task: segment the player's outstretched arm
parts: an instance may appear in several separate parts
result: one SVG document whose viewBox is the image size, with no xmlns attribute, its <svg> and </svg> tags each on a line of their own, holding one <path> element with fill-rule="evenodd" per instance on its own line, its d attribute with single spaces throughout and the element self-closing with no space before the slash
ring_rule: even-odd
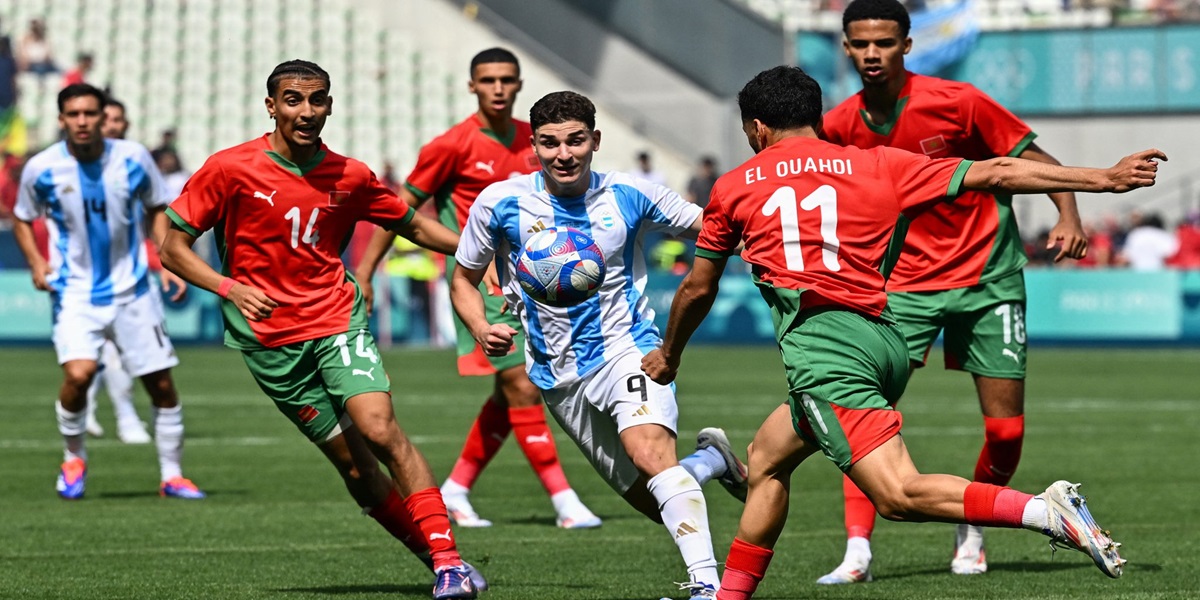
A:
<svg viewBox="0 0 1200 600">
<path fill-rule="evenodd" d="M 161 256 L 162 248 L 166 235 L 170 228 L 170 220 L 166 214 L 166 206 L 164 205 L 155 209 L 151 217 L 151 233 L 154 245 L 158 248 Z M 170 293 L 169 298 L 177 303 L 185 297 L 187 290 L 186 282 L 168 269 L 163 269 L 160 274 L 162 292 L 166 294 Z"/>
<path fill-rule="evenodd" d="M 1047 194 L 1059 212 L 1059 220 L 1051 230 L 1048 237 L 1047 250 L 1059 245 L 1059 250 L 1054 259 L 1056 263 L 1066 258 L 1081 259 L 1087 255 L 1088 242 L 1078 210 L 1074 192 L 1058 192 Z M 1034 143 L 1030 143 L 1020 154 L 1019 158 L 1056 165 L 1062 165 L 1058 160 Z"/>
<path fill-rule="evenodd" d="M 399 224 L 391 228 L 396 233 L 403 236 L 419 246 L 444 254 L 453 255 L 458 248 L 459 235 L 442 225 L 438 222 L 419 213 L 414 213 L 413 218 L 406 223 Z"/>
<path fill-rule="evenodd" d="M 683 350 L 691 336 L 706 317 L 716 297 L 719 287 L 719 280 L 727 262 L 726 258 L 714 259 L 701 256 L 696 256 L 691 270 L 682 281 L 674 297 L 662 346 L 646 355 L 642 362 L 642 370 L 655 382 L 666 385 L 675 379 Z"/>
<path fill-rule="evenodd" d="M 31 271 L 31 278 L 35 288 L 41 291 L 47 291 L 51 289 L 48 282 L 48 277 L 52 272 L 50 266 L 42 256 L 37 247 L 36 241 L 31 224 L 20 219 L 15 219 L 13 231 L 15 239 Z"/>
<path fill-rule="evenodd" d="M 376 228 L 373 233 L 355 270 L 355 277 L 365 299 L 368 315 L 373 311 L 373 276 L 380 262 L 392 246 L 397 234 L 392 231 L 382 228 Z"/>
<path fill-rule="evenodd" d="M 452 305 L 461 320 L 487 355 L 492 356 L 503 356 L 512 351 L 513 340 L 517 332 L 506 324 L 491 324 L 487 321 L 483 297 L 479 289 L 479 285 L 485 275 L 485 269 L 469 269 L 458 263 L 452 273 L 450 291 Z"/>
<path fill-rule="evenodd" d="M 1155 182 L 1159 160 L 1167 160 L 1166 155 L 1157 149 L 1148 149 L 1123 158 L 1115 166 L 1105 169 L 1061 166 L 1009 157 L 996 158 L 973 163 L 968 169 L 962 182 L 964 188 L 992 192 L 1027 193 L 1047 193 L 1069 191 L 1101 193 L 1123 193 L 1135 189 L 1152 186 Z"/>
<path fill-rule="evenodd" d="M 191 284 L 222 296 L 235 304 L 246 319 L 250 321 L 259 321 L 269 317 L 277 304 L 259 289 L 228 279 L 217 272 L 195 253 L 193 245 L 197 239 L 190 234 L 173 226 L 168 230 L 160 250 L 160 258 L 164 267 L 178 275 Z"/>
</svg>

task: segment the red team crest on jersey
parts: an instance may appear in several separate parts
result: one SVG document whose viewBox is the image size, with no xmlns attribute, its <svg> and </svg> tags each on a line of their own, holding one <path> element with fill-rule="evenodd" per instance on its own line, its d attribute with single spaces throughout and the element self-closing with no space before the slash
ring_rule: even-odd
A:
<svg viewBox="0 0 1200 600">
<path fill-rule="evenodd" d="M 923 153 L 926 155 L 932 155 L 947 150 L 948 146 L 943 136 L 939 134 L 939 135 L 921 140 L 919 143 Z"/>
<path fill-rule="evenodd" d="M 351 192 L 347 190 L 335 190 L 328 193 L 328 206 L 333 207 L 340 206 L 350 199 Z"/>
</svg>

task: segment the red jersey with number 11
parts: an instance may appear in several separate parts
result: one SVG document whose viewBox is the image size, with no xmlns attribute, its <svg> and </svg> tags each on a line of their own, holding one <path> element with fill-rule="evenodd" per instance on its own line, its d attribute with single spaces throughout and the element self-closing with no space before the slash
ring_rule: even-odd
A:
<svg viewBox="0 0 1200 600">
<path fill-rule="evenodd" d="M 741 257 L 753 266 L 754 276 L 764 285 L 800 291 L 802 309 L 832 305 L 879 317 L 887 304 L 881 268 L 896 221 L 901 214 L 913 215 L 938 202 L 957 196 L 970 161 L 959 159 L 934 159 L 891 148 L 862 149 L 837 145 L 807 137 L 790 137 L 775 143 L 716 181 L 697 243 L 697 256 L 730 256 L 741 242 L 746 243 Z"/>
<path fill-rule="evenodd" d="M 171 204 L 167 214 L 178 227 L 197 237 L 205 230 L 214 229 L 224 274 L 241 283 L 258 288 L 279 305 L 268 319 L 248 323 L 230 301 L 222 301 L 227 346 L 244 349 L 279 346 L 321 338 L 350 330 L 358 293 L 357 284 L 347 274 L 340 257 L 357 222 L 363 220 L 388 227 L 411 220 L 415 212 L 380 182 L 364 163 L 331 152 L 324 146 L 308 164 L 296 165 L 272 151 L 267 136 L 216 153 L 190 178 L 180 196 Z"/>
</svg>

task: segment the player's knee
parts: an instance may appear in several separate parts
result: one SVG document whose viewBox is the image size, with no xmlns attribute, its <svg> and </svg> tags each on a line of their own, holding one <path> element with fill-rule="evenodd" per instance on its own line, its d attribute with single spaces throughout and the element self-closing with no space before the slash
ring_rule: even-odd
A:
<svg viewBox="0 0 1200 600">
<path fill-rule="evenodd" d="M 1005 419 L 985 419 L 985 441 L 992 443 L 997 443 L 1018 442 L 1023 440 L 1024 432 L 1024 420 L 1020 418 L 1009 418 Z"/>
<path fill-rule="evenodd" d="M 74 362 L 64 365 L 64 379 L 66 384 L 71 387 L 79 389 L 83 389 L 87 387 L 95 376 L 97 372 L 97 368 L 95 364 L 81 363 Z"/>
</svg>

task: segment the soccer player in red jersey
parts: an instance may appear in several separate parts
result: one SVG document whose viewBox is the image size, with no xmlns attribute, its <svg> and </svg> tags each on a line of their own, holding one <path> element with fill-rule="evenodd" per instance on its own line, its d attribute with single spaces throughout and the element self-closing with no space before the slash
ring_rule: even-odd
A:
<svg viewBox="0 0 1200 600">
<path fill-rule="evenodd" d="M 967 190 L 952 204 L 938 204 L 908 225 L 900 256 L 888 280 L 889 304 L 906 337 L 911 368 L 922 367 L 937 336 L 944 331 L 945 367 L 972 373 L 984 422 L 984 443 L 974 471 L 974 481 L 1007 486 L 1019 463 L 1024 432 L 1024 388 L 1027 348 L 1024 320 L 1026 297 L 1022 268 L 1027 262 L 1009 194 Z M 822 137 L 834 143 L 865 148 L 888 146 L 936 158 L 951 157 L 981 160 L 1005 155 L 1058 165 L 1057 161 L 1034 143 L 1035 135 L 1026 124 L 972 85 L 906 72 L 904 58 L 911 46 L 909 13 L 897 0 L 856 0 L 846 8 L 843 19 L 845 50 L 862 79 L 863 89 L 824 116 Z M 826 584 L 853 583 L 870 579 L 870 539 L 877 511 L 848 478 L 844 482 L 847 548 L 843 564 L 817 581 Z M 1062 244 L 1055 260 L 1083 258 L 1088 244 L 1071 191 L 1049 194 L 1061 216 L 1050 234 L 1051 244 Z M 987 565 L 981 527 L 958 526 L 951 572 L 965 575 L 985 573 Z"/>
<path fill-rule="evenodd" d="M 675 295 L 662 348 L 646 355 L 642 368 L 659 384 L 674 380 L 685 344 L 711 307 L 726 260 L 744 243 L 743 255 L 772 311 L 789 387 L 789 401 L 768 416 L 749 447 L 749 493 L 717 597 L 726 600 L 750 598 L 763 576 L 787 516 L 791 473 L 806 458 L 819 450 L 842 469 L 888 520 L 937 521 L 1035 530 L 1090 555 L 1103 573 L 1118 578 L 1124 563 L 1111 539 L 1096 525 L 1074 485 L 1059 480 L 1039 496 L 948 475 L 918 473 L 899 434 L 901 415 L 893 408 L 910 375 L 904 337 L 888 307 L 884 290 L 885 256 L 898 217 L 912 216 L 969 190 L 1027 193 L 1061 190 L 1121 192 L 1154 184 L 1160 152 L 1152 149 L 1125 158 L 1110 169 L 1072 168 L 1006 157 L 975 162 L 957 158 L 932 159 L 897 149 L 842 147 L 818 139 L 822 98 L 819 85 L 796 67 L 778 67 L 758 74 L 738 95 L 744 129 L 756 156 L 717 180 L 697 243 L 695 264 Z"/>
<path fill-rule="evenodd" d="M 400 195 L 413 208 L 433 197 L 442 223 L 454 231 L 461 231 L 473 203 L 487 185 L 536 171 L 540 168 L 531 143 L 532 131 L 528 122 L 513 119 L 513 107 L 522 82 L 517 58 L 506 49 L 492 48 L 480 52 L 471 60 L 469 90 L 478 98 L 478 111 L 423 147 Z M 601 521 L 582 503 L 565 478 L 537 388 L 526 375 L 523 353 L 518 351 L 497 358 L 486 355 L 456 315 L 458 369 L 461 376 L 494 376 L 494 387 L 467 436 L 458 461 L 440 490 L 454 522 L 461 527 L 487 527 L 493 524 L 476 513 L 467 496 L 475 482 L 511 432 L 549 495 L 556 511 L 558 527 L 589 528 L 601 526 Z M 395 234 L 383 229 L 376 231 L 355 273 L 371 305 L 371 274 L 394 241 Z M 493 266 L 481 287 L 490 321 L 522 330 L 518 319 L 503 309 L 504 302 Z M 446 275 L 453 273 L 454 261 L 452 252 L 446 256 Z M 518 349 L 524 346 L 523 332 L 514 343 Z"/>
<path fill-rule="evenodd" d="M 398 426 L 391 403 L 390 384 L 369 329 L 362 295 L 353 277 L 345 270 L 339 257 L 357 221 L 366 220 L 395 231 L 423 247 L 448 254 L 456 249 L 458 236 L 432 220 L 421 216 L 378 181 L 366 164 L 334 153 L 322 144 L 320 134 L 332 107 L 329 75 L 313 62 L 294 60 L 278 65 L 267 80 L 266 108 L 277 127 L 265 136 L 215 154 L 194 174 L 167 212 L 173 223 L 161 255 L 164 266 L 197 286 L 220 295 L 228 345 L 239 350 L 261 389 L 337 468 L 355 502 L 436 572 L 433 598 L 475 598 L 483 582 L 473 582 L 474 571 L 459 556 L 444 505 L 427 462 Z M 207 229 L 215 229 L 223 264 L 221 274 L 213 270 L 191 249 L 197 237 Z M 382 461 L 391 476 L 379 470 Z"/>
</svg>

